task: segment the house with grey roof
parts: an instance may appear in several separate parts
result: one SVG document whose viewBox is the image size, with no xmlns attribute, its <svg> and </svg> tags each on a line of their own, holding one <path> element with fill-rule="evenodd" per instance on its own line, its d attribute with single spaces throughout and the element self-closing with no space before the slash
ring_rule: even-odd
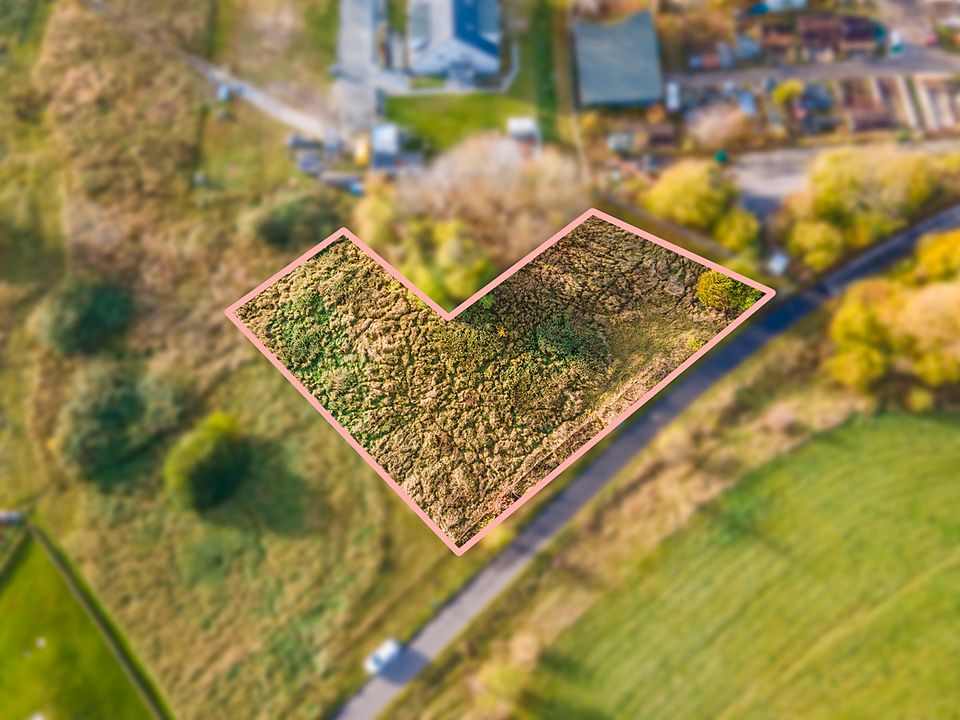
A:
<svg viewBox="0 0 960 720">
<path fill-rule="evenodd" d="M 615 22 L 595 22 L 577 19 L 573 27 L 573 37 L 578 97 L 581 106 L 625 106 L 650 104 L 661 101 L 663 94 L 663 84 L 658 45 L 651 12 L 638 12 Z"/>
<path fill-rule="evenodd" d="M 409 7 L 407 45 L 409 71 L 415 75 L 443 75 L 465 78 L 481 75 L 491 75 L 500 72 L 501 24 L 498 0 L 412 0 Z"/>
</svg>

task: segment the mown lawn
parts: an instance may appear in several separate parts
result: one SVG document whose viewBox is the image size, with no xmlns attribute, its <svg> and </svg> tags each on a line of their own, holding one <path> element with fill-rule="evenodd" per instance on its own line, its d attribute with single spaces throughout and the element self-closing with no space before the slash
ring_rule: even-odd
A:
<svg viewBox="0 0 960 720">
<path fill-rule="evenodd" d="M 555 21 L 556 14 L 563 12 L 558 0 L 524 0 L 523 5 L 517 12 L 525 18 L 526 29 L 516 35 L 519 46 L 520 70 L 509 90 L 504 93 L 391 97 L 387 99 L 386 110 L 388 117 L 424 138 L 434 150 L 444 150 L 475 133 L 487 130 L 504 132 L 508 117 L 532 115 L 538 117 L 545 140 L 550 141 L 557 139 L 557 85 L 563 80 L 557 75 L 570 72 L 567 67 L 555 66 L 554 44 L 565 41 L 565 34 Z M 507 49 L 512 39 L 508 34 L 505 43 Z"/>
<path fill-rule="evenodd" d="M 960 504 L 960 416 L 916 417 L 891 415 L 846 426 L 819 438 L 749 476 L 634 571 L 620 589 L 595 605 L 545 653 L 521 700 L 538 717 L 591 718 L 952 717 L 960 707 L 960 632 L 960 520 L 956 511 Z"/>
<path fill-rule="evenodd" d="M 4 718 L 42 717 L 48 720 L 75 718 L 123 718 L 127 720 L 150 719 L 150 715 L 96 628 L 70 593 L 39 545 L 29 541 L 20 551 L 8 573 L 0 579 L 0 697 Z"/>
</svg>

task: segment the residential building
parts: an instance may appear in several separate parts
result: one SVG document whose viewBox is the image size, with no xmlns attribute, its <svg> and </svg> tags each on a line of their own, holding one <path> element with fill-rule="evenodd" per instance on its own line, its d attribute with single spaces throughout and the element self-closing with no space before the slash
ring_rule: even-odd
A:
<svg viewBox="0 0 960 720">
<path fill-rule="evenodd" d="M 500 72 L 501 34 L 500 10 L 497 0 L 413 0 L 409 7 L 408 24 L 408 70 L 416 75 L 449 76 L 467 81 L 478 75 L 491 75 Z"/>
</svg>

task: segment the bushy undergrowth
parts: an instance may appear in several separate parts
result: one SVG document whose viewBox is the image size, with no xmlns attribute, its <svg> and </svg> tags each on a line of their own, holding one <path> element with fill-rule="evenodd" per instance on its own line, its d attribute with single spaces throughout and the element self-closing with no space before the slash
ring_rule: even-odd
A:
<svg viewBox="0 0 960 720">
<path fill-rule="evenodd" d="M 271 246 L 281 249 L 303 248 L 321 241 L 345 225 L 349 213 L 343 194 L 327 189 L 323 189 L 281 198 L 273 204 L 255 213 L 251 220 L 251 228 L 256 237 Z"/>
<path fill-rule="evenodd" d="M 739 313 L 747 309 L 761 297 L 761 292 L 717 271 L 709 270 L 702 274 L 698 280 L 696 290 L 698 300 L 708 307 L 725 312 Z"/>
<path fill-rule="evenodd" d="M 689 227 L 712 233 L 718 242 L 731 250 L 741 253 L 753 253 L 758 250 L 761 226 L 756 217 L 738 205 L 738 188 L 715 161 L 687 160 L 676 164 L 667 169 L 652 187 L 641 195 L 640 201 L 655 215 Z"/>
<path fill-rule="evenodd" d="M 241 483 L 249 461 L 249 446 L 233 419 L 221 412 L 215 412 L 200 421 L 193 430 L 181 437 L 170 451 L 165 461 L 163 471 L 165 488 L 172 501 L 181 508 L 201 511 L 209 509 L 227 500 Z"/>
<path fill-rule="evenodd" d="M 126 291 L 118 286 L 104 281 L 82 278 L 70 278 L 64 285 L 49 296 L 40 308 L 37 320 L 37 331 L 39 339 L 47 345 L 64 354 L 93 351 L 124 331 L 129 325 L 132 314 L 132 299 Z"/>
<path fill-rule="evenodd" d="M 959 173 L 960 155 L 935 156 L 931 154 L 855 149 L 847 149 L 828 153 L 818 159 L 811 172 L 810 188 L 789 198 L 784 214 L 787 249 L 814 271 L 827 269 L 849 254 L 899 230 L 939 202 L 960 195 Z"/>
<path fill-rule="evenodd" d="M 69 401 L 65 404 L 58 419 L 55 445 L 65 466 L 107 489 L 118 481 L 117 470 L 163 433 L 174 427 L 181 414 L 182 397 L 170 384 L 154 377 L 141 377 L 135 369 L 126 364 L 110 360 L 92 360 L 76 372 Z"/>
</svg>

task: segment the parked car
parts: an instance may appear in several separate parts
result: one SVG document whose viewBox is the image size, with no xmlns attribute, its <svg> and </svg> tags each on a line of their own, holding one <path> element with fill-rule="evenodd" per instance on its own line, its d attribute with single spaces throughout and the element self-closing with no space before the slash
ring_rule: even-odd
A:
<svg viewBox="0 0 960 720">
<path fill-rule="evenodd" d="M 390 638 L 385 641 L 370 655 L 366 659 L 364 663 L 364 668 L 369 675 L 375 675 L 379 674 L 401 654 L 403 647 L 399 641 L 394 638 Z"/>
</svg>

